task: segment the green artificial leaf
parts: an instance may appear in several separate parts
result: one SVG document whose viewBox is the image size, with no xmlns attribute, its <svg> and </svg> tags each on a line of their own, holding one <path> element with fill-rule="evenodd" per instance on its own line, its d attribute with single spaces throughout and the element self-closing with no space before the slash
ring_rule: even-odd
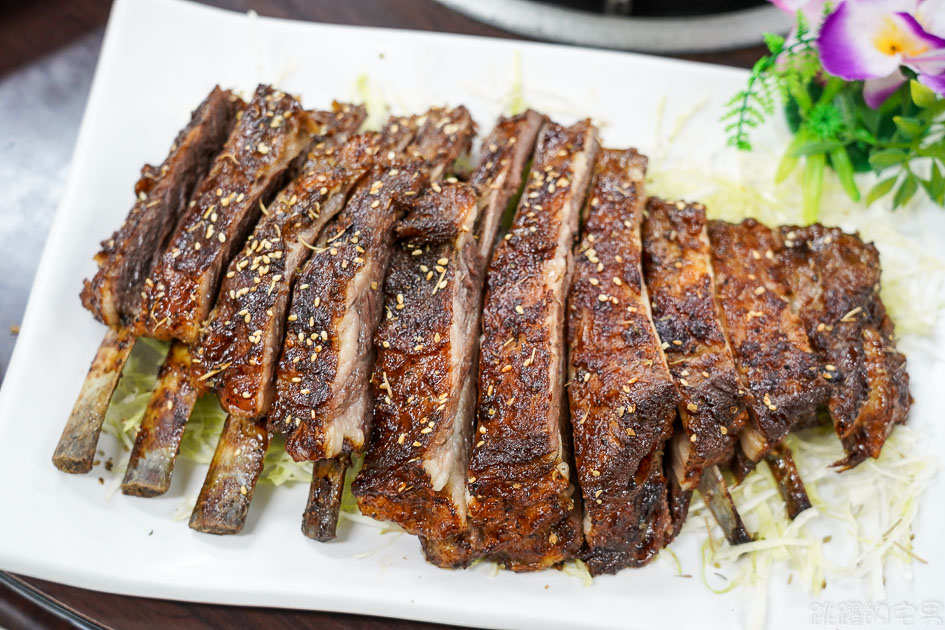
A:
<svg viewBox="0 0 945 630">
<path fill-rule="evenodd" d="M 838 177 L 842 186 L 849 197 L 854 201 L 860 201 L 860 193 L 855 182 L 854 175 L 854 169 L 848 153 L 845 148 L 841 146 L 830 151 L 829 156 L 831 165 Z"/>
<path fill-rule="evenodd" d="M 803 215 L 805 224 L 815 223 L 819 217 L 819 211 L 826 157 L 825 153 L 817 153 L 806 156 L 802 183 Z"/>
<path fill-rule="evenodd" d="M 763 34 L 763 38 L 765 44 L 772 55 L 777 55 L 782 51 L 785 43 L 785 39 L 783 36 L 773 33 L 768 32 Z"/>
<path fill-rule="evenodd" d="M 894 186 L 899 176 L 897 175 L 878 182 L 870 191 L 867 195 L 865 202 L 868 207 L 870 205 L 890 192 Z"/>
<path fill-rule="evenodd" d="M 933 105 L 937 99 L 934 91 L 926 86 L 913 79 L 909 82 L 912 100 L 916 105 L 922 108 L 927 108 Z"/>
<path fill-rule="evenodd" d="M 875 170 L 880 171 L 890 166 L 900 164 L 906 160 L 907 155 L 904 150 L 896 149 L 883 149 L 872 153 L 869 158 L 869 162 Z"/>
<path fill-rule="evenodd" d="M 857 104 L 857 110 L 860 118 L 868 131 L 875 137 L 879 132 L 882 117 L 879 111 L 871 108 L 864 103 L 861 96 Z"/>
<path fill-rule="evenodd" d="M 894 209 L 905 205 L 914 195 L 918 189 L 918 181 L 914 174 L 909 172 L 894 194 L 893 205 Z"/>
<path fill-rule="evenodd" d="M 814 135 L 822 139 L 835 139 L 846 127 L 841 111 L 835 106 L 829 103 L 821 103 L 813 107 L 808 117 L 807 126 Z"/>
<path fill-rule="evenodd" d="M 864 143 L 871 145 L 875 145 L 879 142 L 877 138 L 871 133 L 867 129 L 861 128 L 857 128 L 852 131 L 852 135 L 858 140 Z"/>
<path fill-rule="evenodd" d="M 908 138 L 915 138 L 923 135 L 925 131 L 925 125 L 920 121 L 914 118 L 899 116 L 894 116 L 893 120 L 897 127 L 904 136 Z"/>
<path fill-rule="evenodd" d="M 863 142 L 854 142 L 847 145 L 846 149 L 849 155 L 855 172 L 859 173 L 873 171 L 872 167 L 869 162 L 869 155 L 870 145 Z"/>
<path fill-rule="evenodd" d="M 932 161 L 931 174 L 929 180 L 920 180 L 930 199 L 938 205 L 945 205 L 945 180 L 939 167 L 937 162 Z"/>
</svg>

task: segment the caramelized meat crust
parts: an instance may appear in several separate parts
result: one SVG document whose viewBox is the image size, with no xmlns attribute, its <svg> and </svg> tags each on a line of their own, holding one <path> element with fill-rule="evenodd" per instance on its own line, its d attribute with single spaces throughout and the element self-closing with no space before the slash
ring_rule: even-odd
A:
<svg viewBox="0 0 945 630">
<path fill-rule="evenodd" d="M 469 512 L 473 525 L 482 531 L 482 554 L 501 560 L 514 570 L 531 570 L 555 564 L 573 555 L 580 543 L 579 525 L 580 503 L 572 480 L 571 448 L 563 389 L 565 373 L 564 308 L 571 270 L 571 247 L 598 146 L 597 131 L 587 120 L 568 128 L 549 122 L 540 131 L 531 170 L 510 231 L 499 244 L 488 269 L 483 315 L 483 335 L 479 373 L 478 425 L 468 473 Z M 540 532 L 545 538 L 537 543 L 530 537 Z"/>
<path fill-rule="evenodd" d="M 95 257 L 99 267 L 93 279 L 85 281 L 81 296 L 83 304 L 97 319 L 109 325 L 130 324 L 137 314 L 144 282 L 162 253 L 166 242 L 182 213 L 186 210 L 188 199 L 228 137 L 243 102 L 230 92 L 216 86 L 192 114 L 189 124 L 179 133 L 163 163 L 157 167 L 145 165 L 135 186 L 136 201 L 124 222 L 110 238 L 102 242 L 101 249 Z"/>
<path fill-rule="evenodd" d="M 257 417 L 265 414 L 273 397 L 273 375 L 281 347 L 286 310 L 297 271 L 310 256 L 312 244 L 321 229 L 342 207 L 350 191 L 369 168 L 378 144 L 375 136 L 358 136 L 345 144 L 345 139 L 359 127 L 365 115 L 364 108 L 336 104 L 334 116 L 325 111 L 322 135 L 308 153 L 300 173 L 270 204 L 241 251 L 230 263 L 221 285 L 216 305 L 202 334 L 195 362 L 199 381 L 205 389 L 215 389 L 225 410 L 240 417 Z"/>
<path fill-rule="evenodd" d="M 723 324 L 734 354 L 736 365 L 747 391 L 745 397 L 754 430 L 765 443 L 747 447 L 743 438 L 740 446 L 754 462 L 800 422 L 816 413 L 818 407 L 826 402 L 829 392 L 828 382 L 822 377 L 824 368 L 813 352 L 804 326 L 790 306 L 790 294 L 778 271 L 777 253 L 782 245 L 779 234 L 753 219 L 747 219 L 739 225 L 710 220 L 708 229 L 715 275 L 717 297 L 723 316 Z"/>
<path fill-rule="evenodd" d="M 484 140 L 480 160 L 469 185 L 449 184 L 421 196 L 395 230 L 401 242 L 394 250 L 385 285 L 385 316 L 376 335 L 377 358 L 374 376 L 375 406 L 371 447 L 352 487 L 362 512 L 381 520 L 393 520 L 412 533 L 439 540 L 466 531 L 465 477 L 475 413 L 480 316 L 485 264 L 480 245 L 490 254 L 499 218 L 520 185 L 525 163 L 531 154 L 541 118 L 532 111 L 510 119 L 501 118 L 492 133 Z"/>
<path fill-rule="evenodd" d="M 575 273 L 568 304 L 568 330 L 570 367 L 568 388 L 578 478 L 584 496 L 584 531 L 587 547 L 583 555 L 593 575 L 647 563 L 662 546 L 669 522 L 665 479 L 662 472 L 663 443 L 669 437 L 679 398 L 651 319 L 647 288 L 643 281 L 641 227 L 644 211 L 643 179 L 648 160 L 634 150 L 606 150 L 601 152 L 588 197 L 584 235 L 575 252 Z"/>
<path fill-rule="evenodd" d="M 464 488 L 467 443 L 475 404 L 475 350 L 478 334 L 478 316 L 484 264 L 472 234 L 478 200 L 473 189 L 465 184 L 449 184 L 421 195 L 407 217 L 418 214 L 431 218 L 442 207 L 443 220 L 459 215 L 458 241 L 419 244 L 409 239 L 395 246 L 385 283 L 385 314 L 375 336 L 377 358 L 374 374 L 374 426 L 370 450 L 352 487 L 363 513 L 381 520 L 393 520 L 409 531 L 440 539 L 458 533 L 466 523 Z"/>
<path fill-rule="evenodd" d="M 864 243 L 858 236 L 817 224 L 806 227 L 782 227 L 780 231 L 785 243 L 780 255 L 783 275 L 792 292 L 792 307 L 804 324 L 814 347 L 825 364 L 823 376 L 830 384 L 829 412 L 847 456 L 836 465 L 852 468 L 868 457 L 877 457 L 894 424 L 905 421 L 911 402 L 905 357 L 896 350 L 893 325 L 879 296 L 880 280 L 879 254 L 873 245 Z"/>
<path fill-rule="evenodd" d="M 298 461 L 333 457 L 345 452 L 362 450 L 370 433 L 372 400 L 369 382 L 374 360 L 373 336 L 380 319 L 383 300 L 382 286 L 392 244 L 393 226 L 431 177 L 438 177 L 468 146 L 474 125 L 464 107 L 446 112 L 435 108 L 425 115 L 405 158 L 396 158 L 392 166 L 376 165 L 356 188 L 343 211 L 324 231 L 309 262 L 301 273 L 294 293 L 276 385 L 276 398 L 269 417 L 269 428 L 289 433 L 286 450 Z"/>
<path fill-rule="evenodd" d="M 167 249 L 146 281 L 135 330 L 137 334 L 166 340 L 177 338 L 189 344 L 196 344 L 200 327 L 208 315 L 217 295 L 218 283 L 225 266 L 242 245 L 272 192 L 279 187 L 291 165 L 309 144 L 317 126 L 295 98 L 265 86 L 259 86 L 251 103 L 247 106 L 208 175 L 202 180 Z"/>
<path fill-rule="evenodd" d="M 678 407 L 682 430 L 675 439 L 671 458 L 678 483 L 683 490 L 696 488 L 703 466 L 726 462 L 731 457 L 737 435 L 745 420 L 745 408 L 740 398 L 738 376 L 731 350 L 724 335 L 716 302 L 712 263 L 706 228 L 705 207 L 700 204 L 672 203 L 650 197 L 647 204 L 647 217 L 643 225 L 643 255 L 646 284 L 649 294 L 653 320 L 674 381 L 681 396 Z"/>
</svg>

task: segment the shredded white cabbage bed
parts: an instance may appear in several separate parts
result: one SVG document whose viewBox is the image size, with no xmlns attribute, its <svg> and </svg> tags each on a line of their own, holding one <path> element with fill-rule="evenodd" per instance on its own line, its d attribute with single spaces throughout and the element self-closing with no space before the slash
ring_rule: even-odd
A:
<svg viewBox="0 0 945 630">
<path fill-rule="evenodd" d="M 761 466 L 732 491 L 733 499 L 756 542 L 730 547 L 696 493 L 683 533 L 703 535 L 701 577 L 706 587 L 721 594 L 738 587 L 755 589 L 752 617 L 758 622 L 764 618 L 767 582 L 776 563 L 790 568 L 792 582 L 799 582 L 816 596 L 829 581 L 853 577 L 867 581 L 872 599 L 884 597 L 884 569 L 890 564 L 906 566 L 921 559 L 912 550 L 912 526 L 922 494 L 937 472 L 939 462 L 922 444 L 916 431 L 907 425 L 895 428 L 878 460 L 869 460 L 839 475 L 829 465 L 844 457 L 838 439 L 829 427 L 808 430 L 787 438 L 813 506 L 792 522 L 788 519 L 769 468 Z M 779 153 L 761 150 L 747 154 L 721 149 L 720 158 L 695 165 L 686 153 L 683 131 L 691 115 L 705 104 L 704 100 L 676 119 L 675 126 L 664 135 L 660 119 L 657 124 L 656 150 L 651 152 L 646 192 L 672 199 L 699 200 L 707 205 L 709 216 L 736 222 L 752 216 L 770 225 L 801 223 L 799 171 L 778 186 L 772 182 Z M 821 222 L 859 231 L 865 240 L 875 242 L 883 257 L 882 297 L 895 323 L 903 347 L 931 334 L 945 303 L 945 263 L 899 231 L 899 221 L 911 208 L 901 209 L 898 215 L 883 207 L 865 208 L 850 201 L 829 173 L 823 189 Z M 128 449 L 132 444 L 168 345 L 143 338 L 132 353 L 107 414 L 104 429 Z M 226 415 L 214 396 L 199 399 L 184 434 L 180 456 L 202 465 L 210 463 Z M 277 485 L 311 481 L 311 464 L 297 464 L 284 452 L 282 436 L 275 436 L 266 456 L 261 481 Z M 395 534 L 361 558 L 383 551 L 405 532 L 396 524 L 379 522 L 360 514 L 349 486 L 362 461 L 358 458 L 348 472 L 341 508 L 342 521 L 371 526 L 383 534 Z M 352 91 L 369 108 L 371 127 L 379 127 L 391 107 L 366 77 L 359 77 Z M 505 107 L 512 113 L 526 109 L 518 65 Z M 594 582 L 582 561 L 567 562 L 562 570 L 587 587 Z M 498 570 L 494 563 L 478 562 L 475 569 L 494 575 Z M 680 560 L 670 547 L 661 552 L 681 571 Z M 185 520 L 194 501 L 188 500 L 178 510 Z"/>
<path fill-rule="evenodd" d="M 107 433 L 116 437 L 126 449 L 130 450 L 155 383 L 158 370 L 167 352 L 168 344 L 151 339 L 143 338 L 138 340 L 126 366 L 107 413 L 103 429 Z M 212 459 L 226 416 L 215 396 L 203 396 L 198 401 L 193 410 L 181 443 L 180 456 L 199 464 L 208 465 Z M 310 483 L 311 478 L 311 463 L 295 463 L 283 448 L 284 441 L 281 435 L 274 435 L 266 455 L 260 480 L 277 485 L 296 482 Z"/>
</svg>

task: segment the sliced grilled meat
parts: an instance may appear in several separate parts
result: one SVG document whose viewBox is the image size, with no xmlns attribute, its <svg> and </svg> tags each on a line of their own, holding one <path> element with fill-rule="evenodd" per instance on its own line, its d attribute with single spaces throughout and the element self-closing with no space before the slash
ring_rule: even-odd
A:
<svg viewBox="0 0 945 630">
<path fill-rule="evenodd" d="M 327 458 L 362 449 L 369 435 L 372 406 L 369 380 L 373 366 L 373 335 L 381 315 L 383 282 L 393 238 L 393 227 L 413 196 L 419 193 L 429 178 L 437 178 L 468 146 L 473 124 L 464 107 L 447 113 L 437 109 L 429 111 L 407 153 L 409 157 L 390 166 L 377 165 L 356 188 L 343 211 L 324 231 L 294 290 L 284 346 L 278 370 L 275 401 L 269 415 L 269 428 L 288 433 L 287 450 L 297 461 Z"/>
<path fill-rule="evenodd" d="M 483 141 L 478 165 L 468 182 L 476 189 L 480 202 L 479 223 L 476 231 L 482 255 L 488 260 L 491 255 L 504 211 L 521 187 L 525 168 L 532 154 L 539 129 L 547 120 L 545 116 L 532 110 L 528 110 L 521 114 L 507 118 L 500 118 L 490 135 Z"/>
<path fill-rule="evenodd" d="M 251 419 L 230 415 L 202 489 L 201 496 L 192 513 L 190 526 L 199 531 L 218 534 L 235 534 L 242 530 L 268 444 L 268 433 L 265 416 Z M 330 500 L 332 496 L 340 496 L 341 486 L 334 492 L 325 486 L 336 482 L 343 485 L 344 466 L 339 459 L 335 467 L 340 474 L 333 476 L 320 475 L 327 466 L 318 466 L 314 469 L 312 502 L 316 508 L 306 512 L 302 529 L 310 536 L 324 538 L 329 530 L 334 535 L 338 504 Z M 382 162 L 390 159 L 412 139 L 417 128 L 414 119 L 392 118 L 378 138 L 364 138 L 356 140 L 373 146 L 368 157 L 366 149 L 363 158 L 370 158 L 363 166 L 370 169 L 374 161 L 373 154 L 378 153 Z M 323 246 L 331 231 L 331 224 L 326 224 L 320 240 Z M 267 435 L 267 440 L 264 444 L 257 437 L 263 434 Z M 333 511 L 320 514 L 317 509 L 322 507 Z M 237 454 L 245 452 L 245 460 L 237 459 Z M 239 484 L 232 483 L 232 478 L 239 478 Z"/>
<path fill-rule="evenodd" d="M 482 274 L 484 266 L 472 233 L 476 218 L 477 198 L 472 188 L 463 184 L 447 184 L 420 196 L 406 221 L 414 234 L 422 230 L 419 224 L 437 224 L 437 213 L 446 224 L 459 219 L 447 241 L 435 235 L 429 240 L 416 236 L 394 247 L 385 284 L 384 304 L 386 315 L 376 333 L 377 360 L 374 372 L 374 425 L 371 444 L 361 472 L 352 486 L 362 512 L 380 520 L 394 520 L 411 532 L 441 539 L 459 532 L 465 524 L 465 489 L 466 449 L 475 403 L 475 380 L 472 376 L 476 350 Z"/>
<path fill-rule="evenodd" d="M 824 369 L 813 352 L 805 328 L 790 306 L 788 288 L 781 279 L 777 269 L 777 253 L 781 245 L 780 235 L 753 219 L 747 219 L 739 225 L 710 220 L 708 229 L 715 275 L 716 292 L 723 316 L 722 320 L 742 380 L 750 422 L 739 436 L 739 446 L 750 461 L 757 461 L 800 422 L 815 414 L 818 407 L 826 402 L 829 392 L 827 381 L 822 376 Z"/>
<path fill-rule="evenodd" d="M 232 128 L 243 103 L 231 93 L 216 87 L 193 113 L 189 124 L 178 135 L 161 167 L 145 166 L 135 188 L 137 201 L 120 228 L 103 245 L 96 258 L 99 268 L 93 279 L 85 281 L 81 296 L 82 302 L 98 319 L 115 328 L 107 332 L 101 344 L 68 420 L 53 457 L 54 465 L 66 472 L 85 473 L 91 469 L 107 407 L 135 342 L 135 335 L 124 327 L 132 323 L 136 315 L 145 278 L 163 251 L 168 236 L 186 207 L 187 201 L 196 184 L 207 172 L 214 155 L 219 152 Z"/>
<path fill-rule="evenodd" d="M 238 397 L 239 392 L 221 398 L 225 408 L 236 406 L 228 404 L 234 398 L 248 408 L 272 395 L 266 386 L 273 374 L 268 359 L 277 354 L 281 346 L 281 333 L 273 335 L 273 329 L 280 329 L 290 282 L 300 250 L 308 251 L 306 244 L 297 242 L 312 224 L 320 222 L 319 213 L 335 213 L 343 200 L 333 203 L 329 193 L 335 193 L 335 187 L 344 187 L 342 165 L 335 166 L 338 143 L 359 126 L 364 114 L 360 108 L 336 104 L 330 112 L 317 111 L 309 114 L 319 127 L 319 136 L 308 154 L 301 174 L 272 204 L 243 248 L 242 254 L 230 263 L 208 326 L 204 327 L 195 358 L 185 344 L 176 343 L 161 370 L 154 396 L 163 395 L 173 406 L 149 405 L 141 424 L 122 486 L 123 493 L 141 496 L 155 496 L 168 490 L 181 438 L 199 389 L 211 389 L 220 382 L 230 383 L 221 372 L 231 366 L 237 382 L 252 381 L 255 387 L 253 399 Z M 363 152 L 376 149 L 372 144 L 354 141 L 340 158 L 357 168 Z M 283 126 L 284 121 L 277 121 L 274 115 L 268 125 Z M 191 371 L 196 374 L 196 383 L 190 383 Z M 320 193 L 330 185 L 331 191 Z M 363 167 L 355 176 L 363 174 Z"/>
<path fill-rule="evenodd" d="M 584 498 L 585 561 L 591 574 L 613 573 L 625 567 L 646 564 L 662 546 L 670 524 L 662 459 L 664 442 L 670 435 L 679 398 L 651 319 L 650 304 L 643 279 L 641 228 L 645 205 L 643 183 L 647 159 L 634 150 L 603 150 L 595 168 L 585 216 L 584 235 L 575 252 L 575 273 L 569 301 L 568 326 L 570 356 L 569 393 L 577 472 Z"/>
<path fill-rule="evenodd" d="M 745 407 L 740 398 L 738 378 L 732 353 L 723 332 L 716 303 L 710 251 L 706 227 L 705 207 L 700 204 L 670 203 L 652 197 L 647 204 L 648 215 L 643 227 L 645 281 L 648 288 L 654 322 L 673 378 L 681 395 L 679 411 L 683 431 L 680 436 L 686 445 L 676 450 L 686 456 L 678 461 L 685 471 L 679 478 L 682 486 L 688 490 L 696 487 L 702 466 L 722 463 L 730 458 L 739 431 L 745 420 Z"/>
<path fill-rule="evenodd" d="M 880 264 L 878 252 L 873 245 L 864 243 L 858 236 L 844 233 L 840 229 L 813 225 L 806 227 L 781 227 L 784 246 L 779 258 L 783 264 L 782 273 L 792 292 L 792 307 L 803 323 L 814 347 L 825 364 L 823 377 L 831 383 L 828 410 L 847 456 L 835 464 L 849 469 L 869 457 L 878 457 L 884 442 L 895 424 L 905 421 L 911 402 L 904 356 L 896 350 L 893 325 L 879 296 Z"/>
<path fill-rule="evenodd" d="M 489 265 L 483 315 L 483 337 L 479 376 L 478 425 L 468 473 L 469 519 L 480 534 L 480 553 L 518 571 L 535 570 L 556 564 L 573 555 L 580 546 L 580 498 L 571 479 L 572 461 L 564 385 L 566 362 L 564 338 L 565 301 L 572 267 L 571 249 L 598 146 L 597 129 L 587 120 L 567 128 L 550 122 L 539 132 L 533 163 L 510 231 L 499 244 Z"/>
<path fill-rule="evenodd" d="M 406 205 L 431 176 L 439 178 L 447 166 L 466 150 L 474 127 L 467 111 L 461 107 L 447 112 L 434 108 L 418 119 L 420 127 L 405 156 L 398 160 L 392 147 L 387 152 L 394 165 L 376 164 L 355 189 L 343 211 L 322 232 L 311 258 L 299 276 L 293 299 L 277 385 L 276 403 L 268 419 L 281 418 L 276 425 L 292 428 L 285 450 L 298 460 L 347 456 L 347 449 L 360 450 L 369 436 L 371 397 L 368 380 L 373 364 L 372 338 L 380 315 L 379 285 L 383 280 L 392 239 L 392 227 Z M 243 523 L 233 519 L 244 519 L 253 492 L 242 492 L 247 483 L 255 484 L 256 477 L 246 476 L 236 496 L 236 485 L 223 483 L 234 472 L 233 464 L 212 466 L 204 485 L 204 500 L 197 502 L 190 527 L 212 533 L 238 532 Z M 323 540 L 332 521 L 337 519 L 337 502 L 327 501 L 309 505 L 303 525 L 306 534 Z M 301 428 L 278 410 L 306 404 L 313 391 L 304 387 L 317 383 L 315 395 L 324 397 L 316 405 L 305 407 L 307 423 Z M 342 475 L 314 478 L 319 485 L 343 479 L 344 460 L 338 460 Z M 337 446 L 338 451 L 323 454 L 312 449 L 313 445 Z M 217 452 L 222 458 L 239 441 L 234 439 L 228 447 L 221 444 Z M 245 505 L 245 509 L 215 510 L 214 505 Z M 267 424 L 265 417 L 254 421 L 260 431 Z M 283 396 L 282 384 L 289 384 L 291 398 Z M 287 365 L 293 374 L 283 379 L 282 372 Z M 307 363 L 298 366 L 304 353 Z M 320 515 L 316 512 L 323 507 L 328 511 Z M 308 337 L 298 329 L 307 327 Z"/>
<path fill-rule="evenodd" d="M 705 208 L 702 204 L 672 203 L 650 197 L 647 204 L 647 216 L 643 226 L 643 262 L 653 319 L 675 384 L 681 396 L 678 408 L 681 427 L 671 439 L 669 452 L 670 504 L 675 536 L 685 519 L 692 490 L 699 485 L 703 468 L 731 460 L 738 434 L 747 419 L 732 353 L 724 334 L 716 301 L 711 257 L 707 234 Z M 722 481 L 723 486 L 713 491 L 713 496 L 731 500 L 721 475 L 713 474 L 710 478 Z M 720 521 L 729 535 L 724 523 L 741 523 L 733 504 L 725 512 L 732 515 Z M 732 533 L 729 538 L 745 539 L 745 535 Z"/>
<path fill-rule="evenodd" d="M 208 175 L 200 184 L 167 249 L 146 282 L 136 324 L 136 333 L 166 340 L 176 338 L 191 344 L 196 342 L 200 326 L 207 316 L 215 300 L 218 282 L 228 261 L 243 243 L 271 192 L 279 187 L 291 165 L 309 144 L 318 126 L 294 98 L 265 86 L 259 86 L 251 103 L 247 106 Z"/>
<path fill-rule="evenodd" d="M 324 225 L 340 211 L 350 191 L 367 170 L 379 146 L 375 136 L 365 134 L 345 143 L 348 136 L 357 130 L 365 116 L 365 108 L 335 104 L 335 116 L 327 116 L 320 138 L 308 153 L 300 174 L 281 192 L 267 209 L 239 254 L 230 262 L 219 292 L 217 303 L 203 332 L 195 360 L 198 378 L 204 388 L 216 390 L 225 411 L 243 417 L 259 417 L 266 412 L 273 396 L 273 375 L 281 347 L 286 310 L 297 271 L 311 255 L 311 245 Z"/>
<path fill-rule="evenodd" d="M 228 91 L 215 87 L 192 114 L 190 122 L 177 136 L 165 161 L 158 167 L 145 165 L 135 186 L 136 202 L 119 229 L 108 239 L 102 242 L 102 248 L 95 257 L 99 267 L 92 281 L 86 280 L 81 295 L 82 302 L 99 320 L 111 326 L 131 324 L 137 314 L 144 282 L 164 250 L 164 246 L 182 213 L 196 185 L 207 173 L 214 158 L 220 151 L 234 125 L 237 113 L 243 106 L 242 101 Z"/>
<path fill-rule="evenodd" d="M 401 242 L 393 251 L 385 284 L 385 309 L 388 314 L 376 333 L 377 358 L 374 375 L 375 400 L 373 436 L 364 464 L 352 487 L 362 512 L 380 520 L 393 520 L 412 533 L 438 540 L 458 534 L 466 528 L 465 480 L 476 399 L 476 378 L 482 290 L 486 260 L 480 247 L 489 255 L 503 209 L 520 186 L 523 168 L 533 148 L 541 117 L 533 111 L 511 119 L 502 119 L 483 145 L 482 156 L 469 185 L 449 184 L 421 196 L 395 230 Z"/>
</svg>

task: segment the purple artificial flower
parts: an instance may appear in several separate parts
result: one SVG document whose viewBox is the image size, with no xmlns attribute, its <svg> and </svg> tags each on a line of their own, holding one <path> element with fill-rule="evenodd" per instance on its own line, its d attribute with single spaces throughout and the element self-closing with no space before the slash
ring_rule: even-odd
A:
<svg viewBox="0 0 945 630">
<path fill-rule="evenodd" d="M 776 7 L 789 14 L 794 15 L 798 12 L 802 13 L 806 19 L 807 23 L 816 28 L 819 24 L 824 13 L 824 7 L 827 0 L 770 0 Z"/>
<path fill-rule="evenodd" d="M 824 68 L 829 74 L 848 80 L 865 80 L 864 98 L 870 107 L 876 108 L 907 79 L 900 68 L 906 66 L 917 73 L 920 82 L 941 94 L 945 94 L 945 38 L 940 36 L 945 28 L 945 0 L 845 0 L 824 20 L 817 42 Z"/>
</svg>

